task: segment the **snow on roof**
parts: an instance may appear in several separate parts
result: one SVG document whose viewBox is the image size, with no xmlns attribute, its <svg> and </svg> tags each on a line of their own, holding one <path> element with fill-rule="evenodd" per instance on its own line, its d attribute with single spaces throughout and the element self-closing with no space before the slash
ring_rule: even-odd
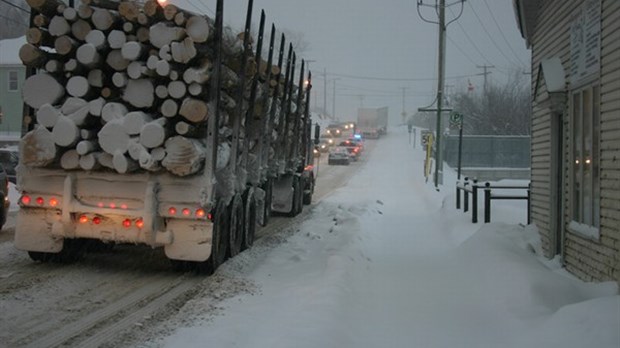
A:
<svg viewBox="0 0 620 348">
<path fill-rule="evenodd" d="M 22 61 L 19 57 L 19 51 L 22 45 L 26 43 L 26 37 L 24 36 L 17 38 L 0 40 L 0 65 L 22 65 Z"/>
</svg>

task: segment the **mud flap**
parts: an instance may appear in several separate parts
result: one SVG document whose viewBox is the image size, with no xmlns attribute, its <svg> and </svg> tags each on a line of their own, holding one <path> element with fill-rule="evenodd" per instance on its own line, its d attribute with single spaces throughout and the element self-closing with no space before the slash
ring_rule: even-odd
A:
<svg viewBox="0 0 620 348">
<path fill-rule="evenodd" d="M 58 253 L 63 250 L 64 239 L 52 235 L 52 226 L 55 222 L 60 221 L 60 216 L 53 211 L 40 209 L 31 209 L 21 208 L 18 214 L 16 224 L 14 245 L 18 250 L 52 253 Z"/>
<path fill-rule="evenodd" d="M 294 194 L 293 183 L 294 175 L 286 175 L 283 177 L 279 178 L 274 181 L 272 199 L 272 210 L 276 212 L 283 213 L 290 213 L 293 209 L 293 198 Z"/>
<path fill-rule="evenodd" d="M 209 221 L 183 220 L 175 220 L 169 221 L 167 225 L 167 230 L 172 236 L 172 243 L 164 246 L 165 253 L 168 258 L 175 260 L 192 261 L 196 261 L 200 262 L 208 260 L 211 255 L 211 249 L 213 234 L 213 224 Z"/>
</svg>

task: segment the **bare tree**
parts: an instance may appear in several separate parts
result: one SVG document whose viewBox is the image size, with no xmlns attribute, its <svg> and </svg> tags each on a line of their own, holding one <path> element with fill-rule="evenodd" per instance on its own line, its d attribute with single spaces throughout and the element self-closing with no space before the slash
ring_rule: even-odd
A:
<svg viewBox="0 0 620 348">
<path fill-rule="evenodd" d="M 529 87 L 523 75 L 516 73 L 505 85 L 498 85 L 491 83 L 487 86 L 486 91 L 480 94 L 476 94 L 464 92 L 452 96 L 454 108 L 464 115 L 464 133 L 482 135 L 530 135 L 531 104 Z"/>
</svg>

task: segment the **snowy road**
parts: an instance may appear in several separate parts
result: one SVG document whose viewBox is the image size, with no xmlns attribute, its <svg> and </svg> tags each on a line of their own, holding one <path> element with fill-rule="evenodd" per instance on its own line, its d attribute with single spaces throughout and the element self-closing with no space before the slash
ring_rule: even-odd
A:
<svg viewBox="0 0 620 348">
<path fill-rule="evenodd" d="M 209 301 L 211 307 L 202 313 L 216 313 L 220 302 L 225 298 L 253 291 L 254 285 L 249 282 L 216 275 L 208 278 L 191 274 L 180 274 L 172 272 L 168 262 L 161 250 L 152 250 L 145 247 L 117 246 L 114 250 L 88 253 L 83 261 L 72 265 L 43 264 L 31 262 L 26 253 L 14 249 L 12 244 L 15 215 L 13 211 L 0 235 L 0 310 L 3 314 L 0 318 L 0 346 L 15 347 L 40 347 L 65 346 L 85 347 L 129 345 L 162 333 L 152 331 L 147 328 L 162 326 L 165 321 L 196 296 Z M 255 249 L 252 253 L 256 259 L 260 259 L 262 254 L 283 242 L 299 223 L 308 217 L 309 207 L 305 207 L 304 213 L 294 219 L 276 217 L 272 218 L 269 225 L 259 231 Z M 316 202 L 344 184 L 362 164 L 364 160 L 349 166 L 329 166 L 324 163 L 319 164 L 319 179 L 314 198 Z M 320 162 L 327 160 L 324 155 Z"/>
</svg>

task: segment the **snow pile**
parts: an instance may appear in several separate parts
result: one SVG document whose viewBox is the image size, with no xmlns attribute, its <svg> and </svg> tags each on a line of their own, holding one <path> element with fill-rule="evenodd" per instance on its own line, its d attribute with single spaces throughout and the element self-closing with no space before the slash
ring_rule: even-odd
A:
<svg viewBox="0 0 620 348">
<path fill-rule="evenodd" d="M 218 272 L 218 276 L 244 279 L 255 287 L 253 291 L 239 293 L 235 296 L 188 304 L 176 323 L 179 328 L 170 336 L 148 345 L 171 347 L 200 347 L 209 341 L 209 346 L 226 347 L 574 347 L 603 347 L 616 348 L 620 346 L 620 298 L 616 283 L 586 284 L 558 269 L 557 262 L 545 260 L 539 256 L 540 240 L 534 226 L 522 227 L 513 221 L 473 225 L 469 216 L 454 209 L 453 189 L 436 192 L 431 184 L 424 184 L 421 167 L 422 154 L 404 146 L 406 133 L 393 133 L 378 142 L 367 164 L 341 189 L 315 207 L 311 217 L 288 232 L 259 240 L 259 250 L 251 250 L 228 262 Z M 497 205 L 496 212 L 515 210 L 507 201 L 507 206 Z M 216 314 L 201 315 L 214 305 L 222 309 Z M 275 242 L 261 250 L 260 243 Z"/>
</svg>

